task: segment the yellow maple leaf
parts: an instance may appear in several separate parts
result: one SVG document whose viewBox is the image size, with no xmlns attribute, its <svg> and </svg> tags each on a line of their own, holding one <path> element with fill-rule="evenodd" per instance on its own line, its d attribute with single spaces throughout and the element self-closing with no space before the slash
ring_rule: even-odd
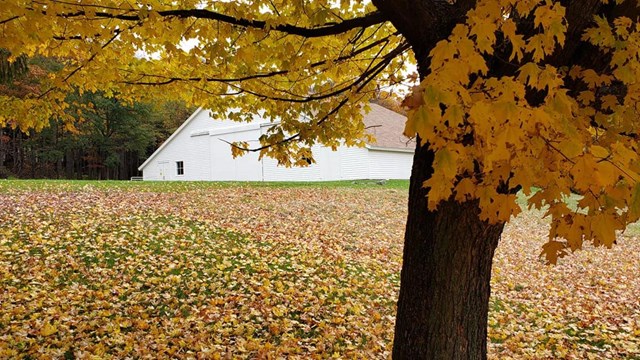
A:
<svg viewBox="0 0 640 360">
<path fill-rule="evenodd" d="M 57 333 L 57 326 L 47 322 L 44 325 L 40 330 L 40 334 L 43 336 L 47 337 Z"/>
<path fill-rule="evenodd" d="M 562 242 L 556 241 L 549 241 L 542 246 L 543 249 L 540 256 L 544 255 L 546 259 L 548 264 L 556 264 L 558 258 L 562 258 L 568 254 L 566 250 L 566 244 Z"/>
<path fill-rule="evenodd" d="M 615 214 L 599 214 L 599 215 L 592 217 L 591 228 L 593 240 L 595 245 L 603 245 L 607 247 L 607 248 L 611 248 L 615 241 L 616 237 L 615 230 L 620 228 L 620 222 L 616 218 Z"/>
</svg>

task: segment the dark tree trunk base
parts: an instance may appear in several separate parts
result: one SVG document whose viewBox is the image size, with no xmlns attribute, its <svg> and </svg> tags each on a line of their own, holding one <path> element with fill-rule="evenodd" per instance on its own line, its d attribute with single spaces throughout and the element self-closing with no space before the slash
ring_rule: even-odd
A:
<svg viewBox="0 0 640 360">
<path fill-rule="evenodd" d="M 421 184 L 432 174 L 433 153 L 426 147 L 417 148 L 413 167 L 409 199 L 409 210 L 405 240 L 393 353 L 393 359 L 486 359 L 488 303 L 490 294 L 490 282 L 492 261 L 504 224 L 492 225 L 479 220 L 479 209 L 476 201 L 461 203 L 451 201 L 440 204 L 434 213 L 427 210 L 426 191 Z"/>
</svg>

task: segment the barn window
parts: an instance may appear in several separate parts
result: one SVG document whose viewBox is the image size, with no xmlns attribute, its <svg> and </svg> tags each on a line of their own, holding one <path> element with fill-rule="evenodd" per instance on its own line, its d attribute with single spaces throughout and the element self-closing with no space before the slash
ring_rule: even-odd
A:
<svg viewBox="0 0 640 360">
<path fill-rule="evenodd" d="M 184 165 L 183 161 L 178 161 L 176 162 L 177 170 L 177 175 L 184 175 Z"/>
</svg>

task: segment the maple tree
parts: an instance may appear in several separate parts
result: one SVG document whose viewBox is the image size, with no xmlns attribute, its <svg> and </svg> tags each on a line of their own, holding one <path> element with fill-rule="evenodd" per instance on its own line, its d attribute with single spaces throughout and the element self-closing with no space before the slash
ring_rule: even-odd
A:
<svg viewBox="0 0 640 360">
<path fill-rule="evenodd" d="M 619 231 L 640 218 L 640 176 L 637 129 L 640 61 L 637 0 L 620 0 L 451 0 L 293 1 L 218 1 L 74 2 L 57 0 L 33 2 L 10 0 L 0 9 L 1 46 L 16 56 L 37 54 L 64 58 L 67 66 L 49 79 L 48 89 L 31 98 L 0 97 L 0 121 L 25 128 L 42 126 L 52 115 L 65 119 L 66 91 L 100 91 L 129 100 L 172 95 L 242 122 L 258 111 L 280 123 L 261 139 L 263 146 L 256 150 L 286 165 L 298 164 L 314 143 L 360 145 L 364 131 L 361 110 L 378 89 L 402 81 L 402 70 L 414 56 L 421 81 L 404 103 L 410 108 L 405 134 L 419 139 L 413 168 L 393 356 L 400 358 L 486 358 L 486 324 L 492 258 L 505 222 L 520 211 L 514 193 L 524 190 L 531 206 L 545 209 L 553 224 L 543 251 L 548 263 L 582 247 L 585 241 L 611 248 Z M 573 193 L 581 196 L 576 208 L 569 208 L 564 200 Z M 300 114 L 309 114 L 312 121 L 302 120 Z"/>
</svg>

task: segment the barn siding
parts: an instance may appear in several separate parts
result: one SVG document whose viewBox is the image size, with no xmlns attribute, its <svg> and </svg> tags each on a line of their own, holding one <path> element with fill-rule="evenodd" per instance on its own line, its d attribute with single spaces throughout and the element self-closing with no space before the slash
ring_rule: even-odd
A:
<svg viewBox="0 0 640 360">
<path fill-rule="evenodd" d="M 369 163 L 367 160 L 367 148 L 351 147 L 343 147 L 339 158 L 341 171 L 339 179 L 343 180 L 366 179 L 370 177 L 369 172 Z"/>
<path fill-rule="evenodd" d="M 209 110 L 199 110 L 167 140 L 142 168 L 144 180 L 208 180 L 221 181 L 225 180 L 242 181 L 314 181 L 370 179 L 406 179 L 410 177 L 413 153 L 380 148 L 339 147 L 335 152 L 328 148 L 320 146 L 313 146 L 315 163 L 308 167 L 287 168 L 278 166 L 276 160 L 267 157 L 259 162 L 257 153 L 249 153 L 236 159 L 232 159 L 230 145 L 223 141 L 248 141 L 251 147 L 259 146 L 257 139 L 266 131 L 265 120 L 256 115 L 253 123 L 240 123 L 229 120 L 212 120 Z M 177 175 L 176 161 L 184 161 L 184 176 Z"/>
<path fill-rule="evenodd" d="M 211 180 L 220 181 L 262 181 L 262 165 L 258 160 L 258 154 L 253 152 L 248 153 L 243 156 L 233 159 L 231 151 L 231 147 L 227 142 L 245 141 L 249 142 L 250 147 L 254 147 L 258 145 L 257 139 L 260 137 L 260 128 L 257 126 L 244 131 L 216 133 L 212 132 L 213 135 L 209 137 L 210 141 L 211 162 L 209 166 L 211 170 Z"/>
<path fill-rule="evenodd" d="M 194 116 L 184 127 L 162 145 L 162 149 L 153 156 L 143 169 L 143 180 L 210 180 L 209 172 L 210 164 L 207 136 L 192 136 L 192 134 L 202 133 L 202 129 L 212 126 L 213 120 L 208 116 L 208 111 L 198 111 Z M 176 161 L 183 161 L 184 165 L 184 175 L 178 175 Z"/>
<path fill-rule="evenodd" d="M 278 166 L 277 161 L 271 158 L 265 157 L 262 160 L 264 175 L 264 181 L 321 181 L 330 179 L 332 170 L 325 149 L 315 146 L 312 149 L 316 163 L 306 167 L 293 167 L 289 168 L 282 166 Z"/>
<path fill-rule="evenodd" d="M 413 152 L 407 152 L 373 149 L 368 149 L 369 178 L 374 179 L 407 179 L 410 177 L 413 160 Z"/>
<path fill-rule="evenodd" d="M 363 148 L 357 148 L 341 146 L 335 152 L 329 148 L 315 145 L 312 149 L 314 154 L 315 163 L 307 167 L 295 167 L 289 168 L 278 166 L 276 160 L 269 158 L 263 158 L 264 176 L 264 181 L 324 181 L 339 180 L 366 179 L 368 176 L 367 150 Z"/>
</svg>

